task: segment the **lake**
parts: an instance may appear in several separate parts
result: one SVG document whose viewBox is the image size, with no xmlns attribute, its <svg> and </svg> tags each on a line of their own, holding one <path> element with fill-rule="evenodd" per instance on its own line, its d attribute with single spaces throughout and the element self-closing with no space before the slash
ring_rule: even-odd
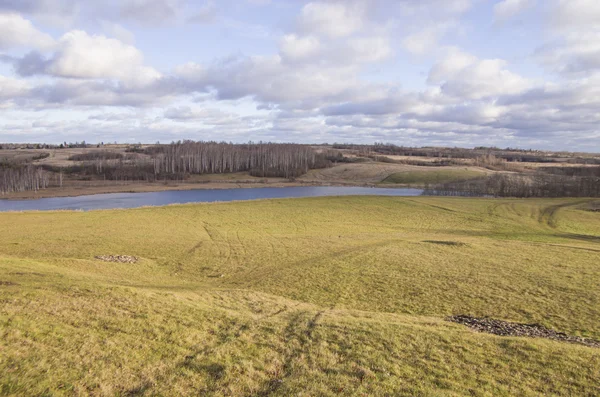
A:
<svg viewBox="0 0 600 397">
<path fill-rule="evenodd" d="M 218 189 L 207 189 L 137 193 L 124 193 L 102 194 L 72 197 L 45 198 L 33 200 L 0 200 L 0 212 L 11 211 L 50 210 L 93 210 L 100 209 L 133 208 L 145 206 L 161 206 L 171 204 L 177 204 L 207 202 L 222 202 L 242 200 L 333 196 L 364 195 L 397 196 L 418 196 L 423 193 L 423 189 L 403 188 L 394 189 L 390 188 L 347 187 L 320 187 L 250 188 Z"/>
</svg>

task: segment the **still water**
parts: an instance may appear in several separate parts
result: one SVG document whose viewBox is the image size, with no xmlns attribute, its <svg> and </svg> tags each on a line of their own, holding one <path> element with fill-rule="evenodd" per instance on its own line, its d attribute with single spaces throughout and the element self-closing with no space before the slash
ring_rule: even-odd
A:
<svg viewBox="0 0 600 397">
<path fill-rule="evenodd" d="M 422 194 L 423 189 L 401 188 L 403 189 L 355 187 L 288 187 L 284 188 L 242 188 L 210 190 L 206 189 L 179 191 L 167 191 L 140 193 L 127 193 L 101 194 L 73 197 L 44 198 L 35 200 L 0 200 L 0 212 L 9 211 L 50 210 L 92 210 L 99 209 L 132 208 L 147 206 L 157 206 L 188 203 L 263 199 L 332 196 L 363 195 L 398 196 L 418 196 Z"/>
</svg>

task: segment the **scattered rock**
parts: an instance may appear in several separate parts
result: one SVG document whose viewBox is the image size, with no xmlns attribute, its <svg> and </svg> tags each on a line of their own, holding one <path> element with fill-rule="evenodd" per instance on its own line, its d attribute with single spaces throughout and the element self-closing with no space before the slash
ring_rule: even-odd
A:
<svg viewBox="0 0 600 397">
<path fill-rule="evenodd" d="M 138 258 L 134 256 L 122 255 L 102 255 L 100 256 L 96 256 L 95 258 L 106 262 L 125 263 L 136 263 L 138 260 Z"/>
<path fill-rule="evenodd" d="M 488 333 L 501 336 L 535 337 L 544 338 L 565 342 L 581 344 L 592 347 L 600 347 L 600 341 L 574 336 L 570 336 L 564 333 L 555 331 L 536 324 L 523 324 L 504 321 L 488 318 L 478 318 L 466 315 L 458 315 L 447 318 L 447 320 L 467 326 L 475 331 Z"/>
<path fill-rule="evenodd" d="M 0 279 L 0 286 L 18 286 L 19 284 L 9 281 L 1 281 Z"/>
</svg>

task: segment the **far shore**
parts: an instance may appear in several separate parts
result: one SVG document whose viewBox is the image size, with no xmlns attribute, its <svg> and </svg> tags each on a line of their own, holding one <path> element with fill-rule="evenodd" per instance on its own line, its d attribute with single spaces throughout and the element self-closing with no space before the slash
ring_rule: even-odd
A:
<svg viewBox="0 0 600 397">
<path fill-rule="evenodd" d="M 280 188 L 289 187 L 312 186 L 387 187 L 385 188 L 416 187 L 418 186 L 412 186 L 388 184 L 384 186 L 378 184 L 368 183 L 334 182 L 302 181 L 295 181 L 283 182 L 280 180 L 269 182 L 248 182 L 242 181 L 201 183 L 177 182 L 168 183 L 160 182 L 144 182 L 146 183 L 135 182 L 119 184 L 85 185 L 73 185 L 62 187 L 53 187 L 36 191 L 31 191 L 15 192 L 3 195 L 0 195 L 0 200 L 32 200 L 45 198 L 72 197 L 101 194 L 122 193 L 136 193 L 183 190 L 254 188 L 271 188 L 275 187 Z"/>
</svg>

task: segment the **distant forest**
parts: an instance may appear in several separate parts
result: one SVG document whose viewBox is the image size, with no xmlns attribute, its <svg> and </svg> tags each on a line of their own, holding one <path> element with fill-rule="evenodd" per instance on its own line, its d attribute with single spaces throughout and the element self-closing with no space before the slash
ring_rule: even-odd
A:
<svg viewBox="0 0 600 397">
<path fill-rule="evenodd" d="M 72 156 L 68 159 L 79 163 L 73 165 L 60 167 L 47 165 L 33 166 L 30 161 L 0 162 L 0 193 L 5 193 L 30 190 L 36 190 L 61 183 L 63 175 L 76 174 L 82 179 L 102 178 L 106 180 L 135 181 L 183 180 L 189 174 L 217 174 L 247 171 L 253 176 L 293 178 L 306 173 L 311 169 L 328 167 L 331 163 L 326 154 L 320 154 L 309 146 L 296 144 L 256 143 L 241 144 L 185 141 L 165 145 L 156 145 L 145 148 L 134 147 L 123 153 L 104 151 L 96 151 Z"/>
<path fill-rule="evenodd" d="M 532 174 L 520 174 L 500 173 L 481 178 L 468 181 L 456 182 L 429 186 L 426 190 L 426 194 L 446 196 L 468 196 L 517 197 L 521 198 L 536 197 L 600 197 L 600 167 L 578 169 L 580 174 L 574 175 L 575 170 L 569 172 L 554 174 L 539 171 Z"/>
<path fill-rule="evenodd" d="M 96 180 L 133 182 L 184 181 L 192 175 L 246 172 L 255 177 L 276 177 L 293 179 L 313 169 L 324 168 L 340 163 L 381 162 L 418 166 L 479 166 L 495 172 L 491 175 L 471 180 L 428 186 L 428 192 L 437 194 L 509 197 L 600 197 L 600 157 L 595 155 L 481 147 L 472 149 L 427 147 L 413 148 L 381 143 L 370 145 L 335 144 L 331 146 L 323 145 L 318 151 L 313 146 L 296 144 L 256 143 L 239 144 L 212 142 L 180 141 L 169 144 L 145 146 L 133 145 L 124 150 L 103 149 L 100 145 L 73 144 L 49 145 L 31 145 L 36 150 L 25 157 L 17 144 L 4 145 L 4 153 L 12 153 L 12 157 L 0 157 L 0 194 L 63 186 L 63 179 L 73 181 L 92 181 Z M 51 155 L 45 149 L 63 150 L 84 149 L 73 153 L 66 164 L 53 165 L 43 160 Z M 529 167 L 526 163 L 546 163 L 543 167 Z"/>
</svg>

